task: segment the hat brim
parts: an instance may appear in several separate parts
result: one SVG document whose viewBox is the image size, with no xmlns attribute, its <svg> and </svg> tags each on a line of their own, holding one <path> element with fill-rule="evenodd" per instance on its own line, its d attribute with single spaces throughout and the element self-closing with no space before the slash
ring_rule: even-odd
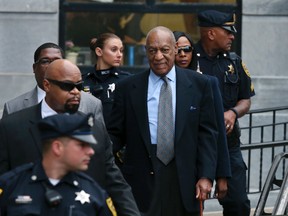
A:
<svg viewBox="0 0 288 216">
<path fill-rule="evenodd" d="M 92 134 L 89 134 L 85 135 L 72 135 L 71 137 L 75 138 L 76 139 L 84 142 L 87 143 L 95 145 L 97 144 L 97 142 L 93 135 Z"/>
<path fill-rule="evenodd" d="M 233 33 L 237 33 L 237 31 L 235 27 L 233 26 L 221 26 L 222 28 L 228 31 Z"/>
</svg>

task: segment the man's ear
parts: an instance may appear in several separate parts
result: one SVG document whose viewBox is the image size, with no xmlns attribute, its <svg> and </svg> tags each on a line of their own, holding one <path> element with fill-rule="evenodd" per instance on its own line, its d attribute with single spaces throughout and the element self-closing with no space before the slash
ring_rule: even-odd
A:
<svg viewBox="0 0 288 216">
<path fill-rule="evenodd" d="M 212 28 L 208 30 L 208 37 L 210 40 L 214 40 L 215 38 L 216 33 L 214 29 Z"/>
<path fill-rule="evenodd" d="M 57 139 L 53 141 L 51 145 L 52 152 L 57 156 L 61 156 L 62 153 L 64 148 L 64 144 L 59 140 Z"/>
<path fill-rule="evenodd" d="M 43 82 L 43 87 L 45 92 L 49 92 L 50 86 L 50 84 L 48 80 L 46 79 L 44 79 Z"/>
<path fill-rule="evenodd" d="M 178 42 L 176 42 L 175 47 L 175 55 L 179 54 L 178 53 Z"/>
</svg>

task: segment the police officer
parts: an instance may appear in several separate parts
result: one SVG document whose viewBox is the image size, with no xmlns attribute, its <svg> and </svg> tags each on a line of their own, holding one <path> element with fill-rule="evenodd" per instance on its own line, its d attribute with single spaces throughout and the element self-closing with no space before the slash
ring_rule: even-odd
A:
<svg viewBox="0 0 288 216">
<path fill-rule="evenodd" d="M 38 126 L 41 135 L 43 147 L 43 160 L 38 162 L 26 164 L 4 174 L 0 178 L 0 207 L 2 216 L 25 215 L 49 215 L 53 216 L 58 215 L 90 215 L 113 216 L 117 215 L 114 208 L 112 200 L 102 188 L 91 178 L 82 172 L 76 172 L 87 170 L 90 158 L 94 153 L 94 149 L 89 145 L 97 145 L 96 141 L 92 133 L 91 128 L 94 121 L 92 115 L 76 114 L 69 115 L 63 114 L 58 114 L 43 119 L 39 122 Z"/>
<path fill-rule="evenodd" d="M 240 148 L 240 131 L 238 119 L 244 115 L 249 111 L 251 103 L 250 97 L 255 95 L 249 72 L 239 56 L 230 52 L 232 43 L 236 34 L 235 23 L 235 14 L 221 12 L 212 10 L 203 11 L 198 14 L 198 20 L 200 28 L 200 33 L 201 37 L 199 42 L 195 46 L 201 72 L 207 74 L 214 76 L 218 78 L 223 101 L 224 111 L 224 118 L 226 129 L 227 139 L 231 165 L 232 177 L 228 179 L 228 191 L 227 196 L 223 199 L 218 200 L 223 207 L 223 214 L 226 216 L 249 216 L 250 212 L 250 202 L 247 195 L 246 188 L 246 172 L 247 168 L 243 160 Z M 221 175 L 216 177 L 221 180 Z"/>
<path fill-rule="evenodd" d="M 91 39 L 90 44 L 90 48 L 92 52 L 92 55 L 96 57 L 96 62 L 95 66 L 89 71 L 83 75 L 84 87 L 84 91 L 90 92 L 93 95 L 102 101 L 103 107 L 103 112 L 105 123 L 107 124 L 111 112 L 114 99 L 115 84 L 121 80 L 132 74 L 122 71 L 117 68 L 122 64 L 123 50 L 123 44 L 121 40 L 117 35 L 110 33 L 102 33 L 97 39 L 95 38 Z"/>
</svg>

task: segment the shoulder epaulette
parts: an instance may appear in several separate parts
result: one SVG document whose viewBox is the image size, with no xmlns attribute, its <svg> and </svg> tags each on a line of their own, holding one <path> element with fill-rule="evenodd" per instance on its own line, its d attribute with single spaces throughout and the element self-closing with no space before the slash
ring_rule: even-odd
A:
<svg viewBox="0 0 288 216">
<path fill-rule="evenodd" d="M 32 168 L 33 167 L 33 163 L 28 163 L 23 165 L 22 165 L 12 170 L 7 172 L 0 176 L 0 183 L 4 181 L 6 181 L 14 177 L 23 172 Z"/>
<path fill-rule="evenodd" d="M 94 182 L 93 178 L 86 174 L 87 173 L 81 172 L 75 172 L 78 177 L 85 179 L 89 181 Z"/>
</svg>

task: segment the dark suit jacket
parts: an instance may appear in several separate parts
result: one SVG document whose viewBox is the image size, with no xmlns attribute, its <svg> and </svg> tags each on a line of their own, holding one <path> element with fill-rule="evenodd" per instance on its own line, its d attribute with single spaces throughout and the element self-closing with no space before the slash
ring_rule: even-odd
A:
<svg viewBox="0 0 288 216">
<path fill-rule="evenodd" d="M 226 136 L 226 131 L 224 119 L 224 112 L 222 98 L 221 93 L 219 87 L 218 79 L 217 78 L 212 76 L 206 75 L 210 80 L 211 82 L 214 100 L 214 106 L 216 115 L 216 119 L 218 127 L 218 132 L 219 130 L 217 143 L 218 151 L 217 167 L 216 172 L 216 178 L 221 177 L 231 177 L 231 171 L 229 154 Z"/>
<path fill-rule="evenodd" d="M 211 85 L 207 77 L 186 69 L 181 69 L 176 66 L 176 100 L 175 145 L 175 157 L 183 203 L 186 209 L 191 212 L 199 210 L 199 204 L 195 197 L 195 186 L 199 178 L 206 177 L 213 180 L 216 171 L 217 149 L 216 143 L 217 135 L 217 127 L 215 119 L 214 107 Z M 154 181 L 154 170 L 151 159 L 151 146 L 147 106 L 147 94 L 149 70 L 143 73 L 137 74 L 118 83 L 115 94 L 115 99 L 111 119 L 107 126 L 108 130 L 116 151 L 126 144 L 126 153 L 125 160 L 122 171 L 125 178 L 132 188 L 133 193 L 140 211 L 146 212 L 150 204 Z"/>
<path fill-rule="evenodd" d="M 0 120 L 0 173 L 10 170 L 19 165 L 41 159 L 41 142 L 39 132 L 36 124 L 41 118 L 41 103 L 11 114 Z M 92 177 L 109 193 L 112 198 L 118 214 L 124 216 L 128 215 L 132 216 L 139 215 L 137 208 L 132 195 L 130 186 L 125 181 L 119 169 L 115 164 L 112 152 L 112 144 L 108 134 L 103 120 L 103 116 L 101 114 L 94 124 L 95 136 L 98 144 L 93 146 L 95 153 L 91 159 L 87 173 Z"/>
</svg>

